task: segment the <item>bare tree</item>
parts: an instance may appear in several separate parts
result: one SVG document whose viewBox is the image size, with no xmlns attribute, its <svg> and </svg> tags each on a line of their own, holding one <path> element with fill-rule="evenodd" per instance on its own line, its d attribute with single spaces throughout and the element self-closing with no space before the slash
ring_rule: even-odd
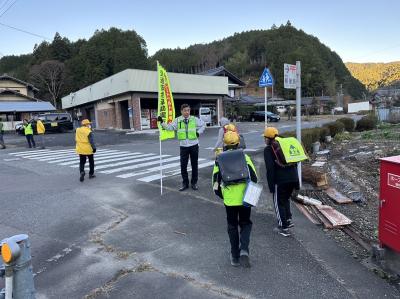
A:
<svg viewBox="0 0 400 299">
<path fill-rule="evenodd" d="M 40 87 L 48 91 L 51 96 L 52 103 L 56 108 L 59 107 L 59 97 L 61 93 L 64 84 L 65 78 L 65 64 L 56 60 L 46 60 L 39 65 L 35 65 L 31 67 L 30 74 L 32 81 Z"/>
</svg>

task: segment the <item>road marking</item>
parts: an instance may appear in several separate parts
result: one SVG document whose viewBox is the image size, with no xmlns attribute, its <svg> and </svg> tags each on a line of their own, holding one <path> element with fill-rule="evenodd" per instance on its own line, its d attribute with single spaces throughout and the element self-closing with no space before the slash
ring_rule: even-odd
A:
<svg viewBox="0 0 400 299">
<path fill-rule="evenodd" d="M 139 159 L 136 159 L 125 161 L 114 163 L 103 165 L 96 167 L 97 170 L 111 168 L 120 166 L 132 164 L 143 161 L 147 161 L 159 158 L 160 157 L 155 154 L 151 153 L 150 154 L 146 154 L 140 155 L 140 159 L 138 156 Z M 171 155 L 163 155 L 163 157 L 167 157 Z"/>
<path fill-rule="evenodd" d="M 138 162 L 150 160 L 160 156 L 155 155 L 157 154 L 150 153 L 148 154 L 144 154 L 136 155 L 132 157 L 129 158 L 131 159 L 123 159 L 129 161 L 124 161 L 116 163 L 106 164 L 106 165 L 97 166 L 96 159 L 95 162 L 95 168 L 98 169 L 103 169 L 110 168 L 118 166 L 130 164 Z M 73 168 L 77 168 L 80 166 L 78 165 L 72 165 L 74 166 L 69 166 Z M 111 162 L 109 161 L 107 161 L 107 163 Z M 166 155 L 164 156 L 168 156 L 170 155 Z M 85 167 L 88 168 L 88 167 L 89 166 Z M 140 158 L 142 159 L 137 159 Z"/>
<path fill-rule="evenodd" d="M 75 154 L 69 156 L 63 157 L 56 157 L 41 159 L 37 159 L 40 161 L 46 161 L 49 163 L 57 163 L 62 162 L 71 161 L 75 159 L 79 156 L 76 152 Z M 98 156 L 99 158 L 106 157 L 110 157 L 117 154 L 124 155 L 130 153 L 126 151 L 118 151 L 116 152 L 97 152 L 93 155 L 97 158 Z"/>
<path fill-rule="evenodd" d="M 116 154 L 111 157 L 104 156 L 99 158 L 95 154 L 95 159 L 96 165 L 110 162 L 115 161 L 130 159 L 138 155 L 143 154 L 139 152 L 133 152 L 135 153 L 123 154 Z M 65 166 L 67 165 L 71 165 L 75 164 L 77 160 L 76 157 L 73 159 L 71 159 L 65 160 L 65 162 L 58 164 L 61 165 Z M 57 161 L 52 161 L 48 163 L 57 163 L 61 161 L 61 160 Z"/>
<path fill-rule="evenodd" d="M 78 154 L 74 151 L 73 151 L 69 153 L 55 154 L 50 154 L 39 156 L 27 156 L 23 157 L 26 158 L 34 160 L 47 161 L 54 160 L 58 159 L 71 157 L 75 156 L 75 158 Z M 102 154 L 105 153 L 109 153 L 116 152 L 116 150 L 110 150 L 102 149 L 104 150 L 100 150 L 96 153 Z"/>
<path fill-rule="evenodd" d="M 162 177 L 161 176 L 160 174 L 157 174 L 145 177 L 144 177 L 137 180 L 148 183 L 153 181 L 158 180 Z M 180 174 L 181 173 L 179 169 L 175 171 L 168 172 L 162 176 L 164 178 L 169 177 Z M 208 161 L 210 162 L 203 163 L 198 165 L 198 169 L 199 169 L 210 166 L 215 164 L 215 162 L 213 161 Z M 191 171 L 191 167 L 188 167 L 188 172 Z"/>
<path fill-rule="evenodd" d="M 163 164 L 162 167 L 159 166 L 146 169 L 146 170 L 139 172 L 133 172 L 120 175 L 119 175 L 116 177 L 123 178 L 128 178 L 141 175 L 146 174 L 153 172 L 171 168 L 178 167 L 180 167 L 180 162 L 176 162 L 178 163 Z M 205 159 L 200 158 L 199 161 L 204 161 Z M 166 163 L 168 159 L 166 159 L 162 161 Z"/>
<path fill-rule="evenodd" d="M 51 151 L 47 149 L 43 149 L 45 150 L 28 150 L 24 152 L 10 153 L 8 154 L 16 156 L 22 156 L 36 154 L 45 154 L 55 152 L 68 152 L 73 150 L 74 149 L 63 150 Z"/>
<path fill-rule="evenodd" d="M 144 159 L 134 161 L 142 161 L 158 159 L 157 161 L 154 161 L 137 164 L 123 167 L 119 168 L 112 169 L 101 171 L 101 173 L 111 174 L 112 173 L 135 169 L 153 165 L 154 165 L 160 162 L 159 161 L 160 156 L 153 156 L 155 157 Z M 180 157 L 174 157 L 165 159 L 163 160 L 166 162 L 174 161 L 180 159 Z M 162 155 L 162 158 L 168 157 L 171 155 Z"/>
<path fill-rule="evenodd" d="M 257 149 L 253 149 L 249 148 L 248 150 L 247 148 L 243 150 L 246 152 L 253 152 L 257 151 Z"/>
</svg>

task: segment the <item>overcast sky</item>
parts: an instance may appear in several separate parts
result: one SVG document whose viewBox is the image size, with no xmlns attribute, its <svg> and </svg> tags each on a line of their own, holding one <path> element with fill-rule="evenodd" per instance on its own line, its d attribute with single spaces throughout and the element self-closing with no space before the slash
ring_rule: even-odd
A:
<svg viewBox="0 0 400 299">
<path fill-rule="evenodd" d="M 235 33 L 255 29 L 268 29 L 274 24 L 279 25 L 290 20 L 292 25 L 319 38 L 322 42 L 340 55 L 344 62 L 387 62 L 400 60 L 400 0 L 338 0 L 334 1 L 312 0 L 288 0 L 284 1 L 256 0 L 251 1 L 221 0 L 202 0 L 198 1 L 182 0 L 159 1 L 153 0 L 117 0 L 111 1 L 97 0 L 0 0 L 0 55 L 16 55 L 32 52 L 35 43 L 40 43 L 43 38 L 27 34 L 5 26 L 11 26 L 52 40 L 56 31 L 73 41 L 82 38 L 88 39 L 96 29 L 107 29 L 114 26 L 123 29 L 133 29 L 146 40 L 150 56 L 162 48 L 184 48 L 195 43 L 206 43 L 227 37 Z"/>
</svg>

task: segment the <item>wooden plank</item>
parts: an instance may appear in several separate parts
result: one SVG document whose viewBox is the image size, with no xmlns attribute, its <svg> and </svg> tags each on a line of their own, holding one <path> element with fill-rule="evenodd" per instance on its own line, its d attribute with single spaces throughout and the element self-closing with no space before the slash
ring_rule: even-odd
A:
<svg viewBox="0 0 400 299">
<path fill-rule="evenodd" d="M 331 229 L 334 227 L 332 225 L 324 215 L 322 215 L 316 207 L 317 206 L 311 206 L 311 208 L 316 216 L 321 221 L 324 226 L 324 228 Z"/>
<path fill-rule="evenodd" d="M 316 206 L 316 207 L 320 213 L 328 219 L 328 220 L 332 225 L 334 227 L 342 226 L 351 224 L 352 222 L 349 218 L 339 212 L 333 208 L 327 205 L 322 205 L 320 206 Z"/>
<path fill-rule="evenodd" d="M 311 214 L 305 206 L 299 203 L 295 202 L 296 207 L 297 207 L 302 214 L 314 224 L 318 225 L 322 224 L 321 223 L 315 216 Z"/>
<path fill-rule="evenodd" d="M 325 192 L 331 199 L 340 204 L 350 203 L 354 202 L 353 201 L 345 196 L 339 192 L 334 188 L 330 187 L 331 188 L 326 189 Z"/>
</svg>

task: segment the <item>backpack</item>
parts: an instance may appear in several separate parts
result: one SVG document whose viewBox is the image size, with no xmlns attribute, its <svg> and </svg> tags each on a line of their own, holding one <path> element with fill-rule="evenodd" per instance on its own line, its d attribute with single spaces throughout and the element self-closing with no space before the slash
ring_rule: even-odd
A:
<svg viewBox="0 0 400 299">
<path fill-rule="evenodd" d="M 226 151 L 222 153 L 218 156 L 216 161 L 219 168 L 222 181 L 225 185 L 229 185 L 241 183 L 246 182 L 250 179 L 249 169 L 247 163 L 245 155 L 242 149 L 238 149 L 236 150 L 232 150 Z"/>
<path fill-rule="evenodd" d="M 276 137 L 271 143 L 271 147 L 276 159 L 277 164 L 282 167 L 291 167 L 297 165 L 297 163 L 303 161 L 308 160 L 308 158 L 301 143 L 297 139 L 293 137 L 285 137 L 287 138 L 280 137 Z"/>
</svg>

